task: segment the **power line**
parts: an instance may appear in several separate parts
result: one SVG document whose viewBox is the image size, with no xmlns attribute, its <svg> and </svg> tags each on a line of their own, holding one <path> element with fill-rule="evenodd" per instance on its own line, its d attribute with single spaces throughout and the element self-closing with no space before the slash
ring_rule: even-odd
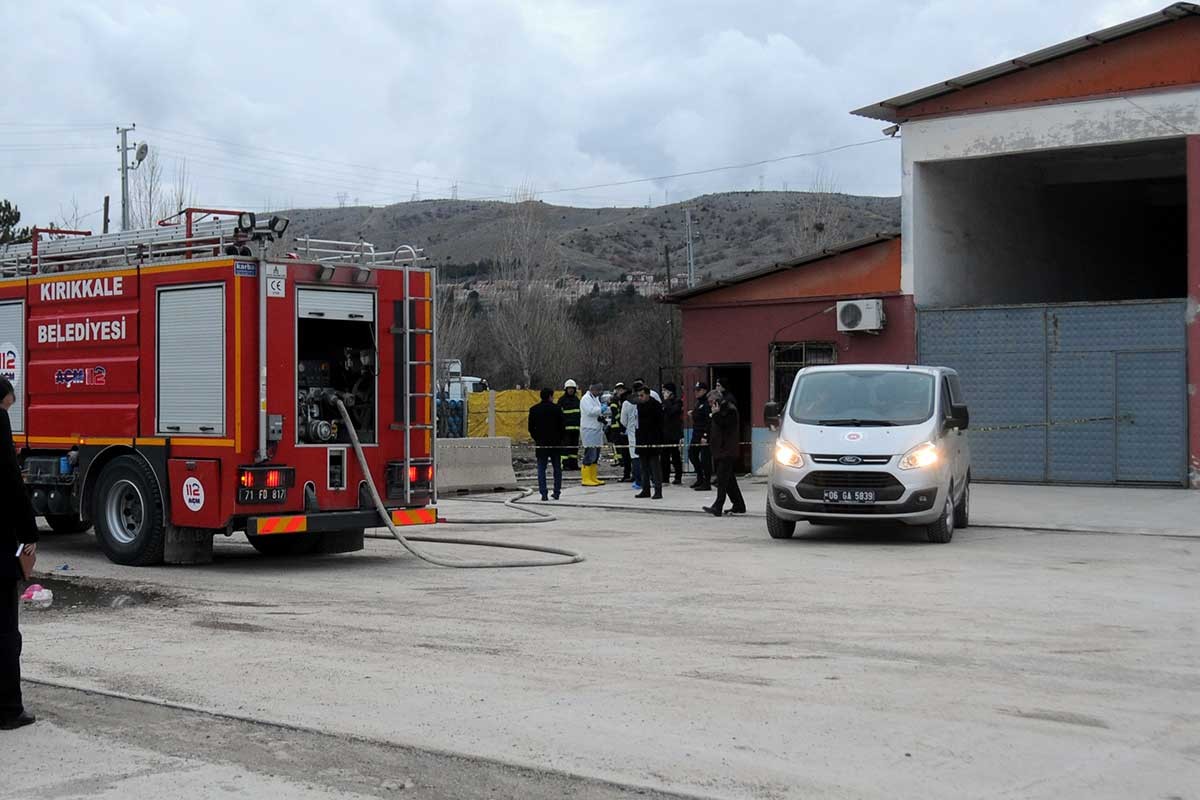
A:
<svg viewBox="0 0 1200 800">
<path fill-rule="evenodd" d="M 724 171 L 742 169 L 802 158 L 813 157 L 892 140 L 888 138 L 874 138 L 872 139 L 837 146 L 821 150 L 787 155 L 755 161 L 687 171 L 671 174 L 606 183 L 548 190 L 538 193 L 541 195 L 590 190 L 594 189 L 616 187 L 708 174 Z"/>
<path fill-rule="evenodd" d="M 505 185 L 404 171 L 374 165 L 332 160 L 289 151 L 245 144 L 229 140 L 150 126 L 144 126 L 145 129 L 172 136 L 223 144 L 241 150 L 251 150 L 285 156 L 291 158 L 377 172 L 387 172 L 413 178 L 445 182 L 449 185 L 456 183 L 503 189 L 507 190 L 511 188 Z M 255 157 L 262 161 L 266 157 Z"/>
</svg>

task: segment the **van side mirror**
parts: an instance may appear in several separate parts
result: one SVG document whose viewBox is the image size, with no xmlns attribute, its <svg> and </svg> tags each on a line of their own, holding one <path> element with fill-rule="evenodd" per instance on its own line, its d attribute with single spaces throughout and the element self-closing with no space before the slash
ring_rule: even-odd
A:
<svg viewBox="0 0 1200 800">
<path fill-rule="evenodd" d="M 949 427 L 961 430 L 967 430 L 969 426 L 969 410 L 967 405 L 963 404 L 953 404 L 951 407 L 951 415 L 948 421 Z"/>
<path fill-rule="evenodd" d="M 779 404 L 775 402 L 767 402 L 764 408 L 764 416 L 766 425 L 773 430 L 779 429 L 781 416 Z"/>
</svg>

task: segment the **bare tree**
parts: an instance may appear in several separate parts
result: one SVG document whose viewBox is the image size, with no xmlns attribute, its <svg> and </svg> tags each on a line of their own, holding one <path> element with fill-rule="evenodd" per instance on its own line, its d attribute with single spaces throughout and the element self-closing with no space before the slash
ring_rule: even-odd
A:
<svg viewBox="0 0 1200 800">
<path fill-rule="evenodd" d="M 83 217 L 80 211 L 78 199 L 74 194 L 69 203 L 65 206 L 60 203 L 59 216 L 59 220 L 52 226 L 67 230 L 79 230 L 82 223 Z"/>
<path fill-rule="evenodd" d="M 809 190 L 792 223 L 789 233 L 789 243 L 795 255 L 804 255 L 846 242 L 850 234 L 850 220 L 848 211 L 839 199 L 838 185 L 833 174 L 821 169 L 814 174 Z"/>
<path fill-rule="evenodd" d="M 454 286 L 439 286 L 437 290 L 436 305 L 437 332 L 439 355 L 446 358 L 463 358 L 474 343 L 477 321 L 472 319 L 466 303 L 458 300 Z"/>
<path fill-rule="evenodd" d="M 527 185 L 514 194 L 493 274 L 500 289 L 491 315 L 493 336 L 498 352 L 504 354 L 527 388 L 539 383 L 556 384 L 569 364 L 579 336 L 566 305 L 554 292 L 554 282 L 559 276 L 561 265 L 558 247 L 544 221 L 544 208 Z"/>
<path fill-rule="evenodd" d="M 186 160 L 177 160 L 170 185 L 166 184 L 166 169 L 156 150 L 151 148 L 146 158 L 132 174 L 130 192 L 130 211 L 131 225 L 135 228 L 151 228 L 160 220 L 176 214 L 185 208 L 197 206 L 194 186 Z"/>
<path fill-rule="evenodd" d="M 156 149 L 151 148 L 146 158 L 132 174 L 130 181 L 130 224 L 134 229 L 151 227 L 166 214 L 162 213 L 165 208 L 163 182 L 164 168 Z"/>
</svg>

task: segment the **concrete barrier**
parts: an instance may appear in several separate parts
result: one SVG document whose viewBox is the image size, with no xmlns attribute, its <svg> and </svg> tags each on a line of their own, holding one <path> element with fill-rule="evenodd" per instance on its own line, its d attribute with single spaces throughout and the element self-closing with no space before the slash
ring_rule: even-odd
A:
<svg viewBox="0 0 1200 800">
<path fill-rule="evenodd" d="M 511 441 L 509 437 L 478 437 L 463 439 L 436 439 L 438 468 L 437 479 L 439 495 L 470 491 L 488 491 L 514 489 L 518 486 L 512 464 Z"/>
</svg>

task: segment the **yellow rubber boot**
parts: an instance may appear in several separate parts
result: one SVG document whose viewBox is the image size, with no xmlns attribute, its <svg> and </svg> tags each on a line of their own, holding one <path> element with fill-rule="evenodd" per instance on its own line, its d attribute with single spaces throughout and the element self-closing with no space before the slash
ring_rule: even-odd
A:
<svg viewBox="0 0 1200 800">
<path fill-rule="evenodd" d="M 598 468 L 594 465 L 585 465 L 581 467 L 581 485 L 585 487 L 593 487 L 602 485 L 595 476 Z"/>
<path fill-rule="evenodd" d="M 603 486 L 607 482 L 600 480 L 598 474 L 599 467 L 598 463 L 590 465 L 590 476 L 592 481 L 592 485 L 597 486 Z"/>
</svg>

